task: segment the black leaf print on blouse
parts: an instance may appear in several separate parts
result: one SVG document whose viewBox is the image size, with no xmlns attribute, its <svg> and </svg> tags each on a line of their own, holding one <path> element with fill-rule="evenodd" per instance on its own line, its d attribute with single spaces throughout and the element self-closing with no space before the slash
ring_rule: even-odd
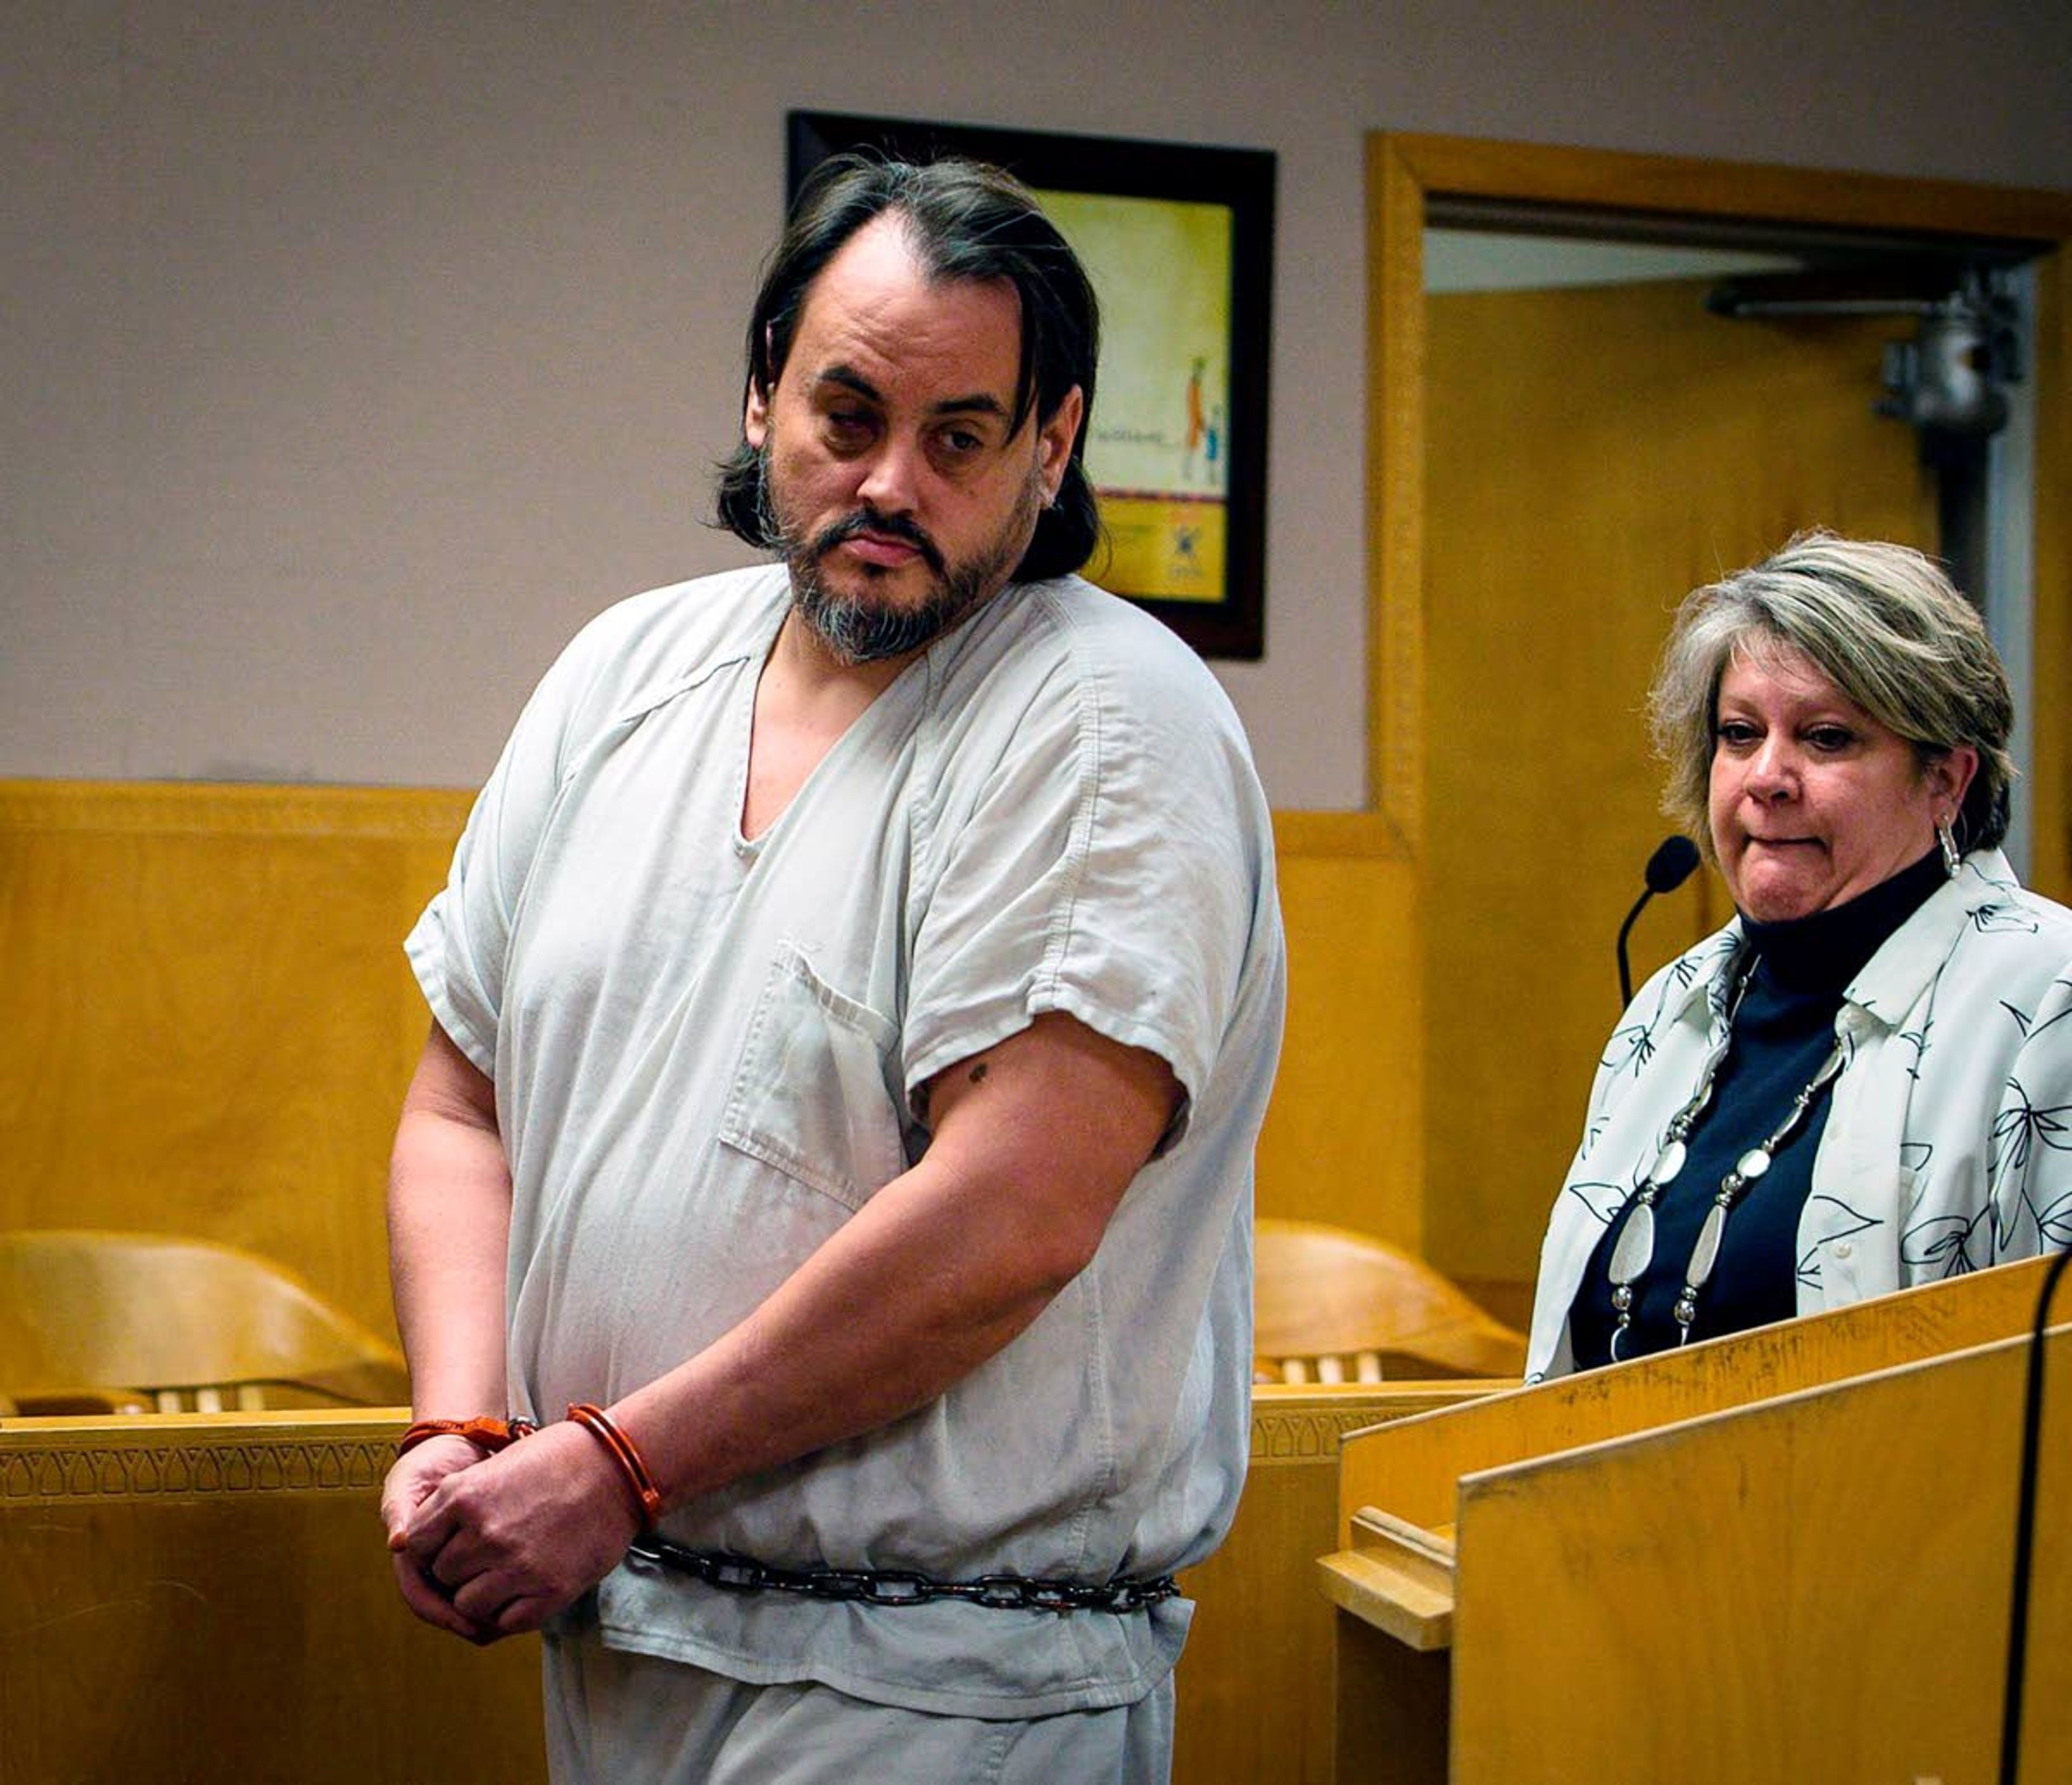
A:
<svg viewBox="0 0 2072 1785">
<path fill-rule="evenodd" d="M 1810 1244 L 1798 1262 L 1796 1274 L 1799 1282 L 1816 1286 L 1821 1281 L 1821 1249 L 1827 1245 L 1883 1225 L 1881 1217 L 1866 1215 L 1830 1195 L 1815 1195 L 1807 1199 L 1808 1217 L 1817 1226 Z"/>
<path fill-rule="evenodd" d="M 2031 1103 L 2020 1081 L 2011 1077 L 2006 1082 L 2013 1101 L 2002 1108 L 1992 1130 L 1992 1155 L 1991 1177 L 1996 1184 L 2008 1170 L 2025 1172 L 2037 1144 L 2054 1151 L 2072 1151 L 2072 1103 L 2038 1108 Z"/>
<path fill-rule="evenodd" d="M 1992 1261 L 1996 1251 L 1995 1237 L 1996 1231 L 1994 1206 L 1988 1203 L 1970 1218 L 1952 1214 L 1933 1217 L 1906 1230 L 1901 1241 L 1901 1258 L 1907 1265 L 1938 1267 L 1945 1278 L 1965 1274 Z M 1985 1250 L 1981 1259 L 1973 1258 L 1971 1241 L 1984 1224 Z"/>
<path fill-rule="evenodd" d="M 2017 905 L 1988 902 L 1968 913 L 1969 921 L 1979 933 L 2009 932 L 2035 934 L 2041 928 L 2036 918 Z"/>
<path fill-rule="evenodd" d="M 2072 1003 L 2054 1016 L 2032 1030 L 2033 1016 L 2003 999 L 2002 1006 L 2014 1020 L 2025 1042 L 2072 1016 Z M 2047 988 L 2045 995 L 2061 987 L 2072 990 L 2072 982 L 2061 978 Z"/>
<path fill-rule="evenodd" d="M 1730 960 L 1742 947 L 1742 938 L 1729 930 L 1716 936 L 1708 946 L 1702 946 L 1680 958 L 1676 966 L 1680 983 L 1687 987 L 1694 980 L 1699 972 L 1715 959 Z"/>
<path fill-rule="evenodd" d="M 2072 1246 L 2072 1190 L 2066 1190 L 2049 1204 L 2033 1212 L 2041 1239 L 2046 1247 L 2054 1250 Z"/>
<path fill-rule="evenodd" d="M 1901 1031 L 1897 1039 L 1914 1049 L 1914 1059 L 1907 1069 L 1908 1077 L 1917 1081 L 1920 1078 L 1922 1063 L 1930 1047 L 1929 1031 L 1934 1027 L 1932 1019 L 1917 1031 Z"/>
<path fill-rule="evenodd" d="M 1618 1073 L 1630 1069 L 1636 1077 L 1658 1051 L 1655 1036 L 1667 1019 L 1672 995 L 1688 989 L 1713 956 L 1730 957 L 1739 949 L 1738 939 L 1731 934 L 1719 938 L 1710 949 L 1679 958 L 1661 982 L 1652 1013 L 1643 1023 L 1626 1025 L 1614 1032 L 1600 1067 Z M 1708 989 L 1708 1001 L 1716 1031 L 1723 1025 L 1729 976 L 1723 974 Z"/>
<path fill-rule="evenodd" d="M 1605 1181 L 1586 1181 L 1566 1185 L 1563 1193 L 1580 1200 L 1600 1225 L 1608 1226 L 1638 1188 L 1638 1183 L 1624 1186 Z"/>
<path fill-rule="evenodd" d="M 1618 1030 L 1613 1035 L 1611 1048 L 1600 1062 L 1603 1068 L 1622 1073 L 1630 1069 L 1636 1075 L 1653 1056 L 1656 1048 L 1650 1027 L 1641 1024 Z"/>
</svg>

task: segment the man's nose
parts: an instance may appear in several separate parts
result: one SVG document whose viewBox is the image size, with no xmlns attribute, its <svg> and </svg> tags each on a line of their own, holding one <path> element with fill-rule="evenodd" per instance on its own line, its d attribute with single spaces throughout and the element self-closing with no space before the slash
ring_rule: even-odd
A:
<svg viewBox="0 0 2072 1785">
<path fill-rule="evenodd" d="M 915 508 L 921 471 L 918 445 L 889 438 L 881 442 L 866 464 L 857 496 L 882 514 L 908 514 Z"/>
</svg>

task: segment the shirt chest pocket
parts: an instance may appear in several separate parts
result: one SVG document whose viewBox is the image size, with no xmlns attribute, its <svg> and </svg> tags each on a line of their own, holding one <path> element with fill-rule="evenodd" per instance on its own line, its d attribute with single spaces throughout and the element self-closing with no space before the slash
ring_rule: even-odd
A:
<svg viewBox="0 0 2072 1785">
<path fill-rule="evenodd" d="M 906 1167 L 898 1032 L 889 1018 L 826 985 L 800 950 L 780 948 L 758 998 L 720 1125 L 722 1143 L 854 1209 Z"/>
</svg>

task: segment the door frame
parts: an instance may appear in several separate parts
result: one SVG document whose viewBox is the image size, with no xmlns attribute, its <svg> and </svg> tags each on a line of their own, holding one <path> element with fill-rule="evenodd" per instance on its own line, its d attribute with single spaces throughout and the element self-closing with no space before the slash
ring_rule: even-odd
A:
<svg viewBox="0 0 2072 1785">
<path fill-rule="evenodd" d="M 2072 193 L 1429 134 L 1379 132 L 1367 138 L 1367 807 L 1359 813 L 1283 815 L 1309 851 L 1418 860 L 1424 831 L 1424 299 L 1422 236 L 1431 198 L 1463 198 L 1636 215 L 2016 240 L 2038 244 L 2032 377 L 2037 391 L 2034 634 L 2037 688 L 2048 690 L 2072 675 L 2072 310 L 2068 303 L 2065 248 L 2072 244 Z M 2051 897 L 2072 901 L 2072 702 L 2021 715 L 2033 740 L 2035 884 Z"/>
</svg>

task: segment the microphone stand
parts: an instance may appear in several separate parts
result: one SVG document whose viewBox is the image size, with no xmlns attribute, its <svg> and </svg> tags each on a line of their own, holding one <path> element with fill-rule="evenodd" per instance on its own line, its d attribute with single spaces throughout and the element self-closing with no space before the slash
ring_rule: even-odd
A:
<svg viewBox="0 0 2072 1785">
<path fill-rule="evenodd" d="M 1671 892 L 1683 884 L 1696 868 L 1700 857 L 1696 846 L 1679 832 L 1664 839 L 1653 852 L 1644 871 L 1645 888 L 1628 913 L 1618 933 L 1616 947 L 1621 987 L 1621 1009 L 1630 1003 L 1633 992 L 1627 950 L 1628 937 L 1643 907 L 1655 893 Z"/>
<path fill-rule="evenodd" d="M 1618 932 L 1617 941 L 1617 952 L 1621 991 L 1621 1010 L 1631 1003 L 1633 991 L 1627 950 L 1629 935 L 1641 912 L 1655 894 L 1652 886 L 1644 888 L 1629 911 Z"/>
</svg>

